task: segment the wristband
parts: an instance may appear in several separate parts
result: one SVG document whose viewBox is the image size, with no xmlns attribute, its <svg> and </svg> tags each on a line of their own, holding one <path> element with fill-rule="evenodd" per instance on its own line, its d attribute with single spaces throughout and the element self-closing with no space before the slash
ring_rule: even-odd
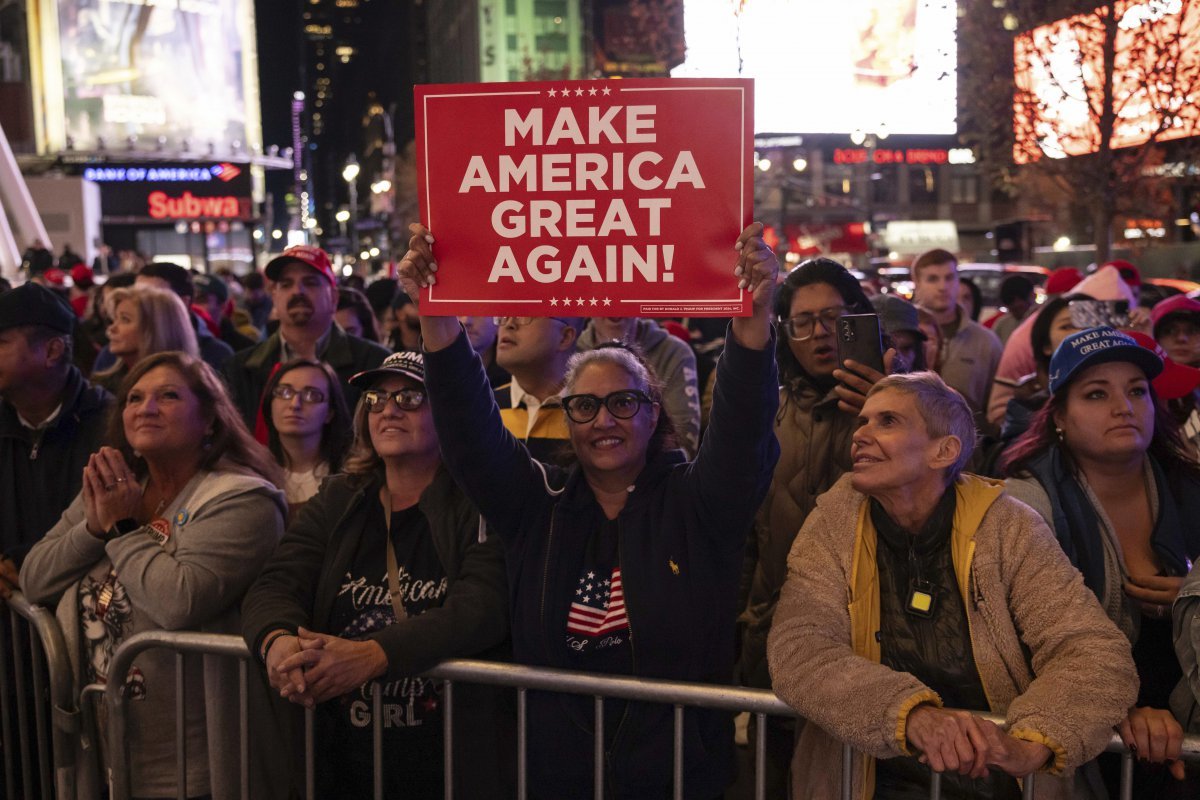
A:
<svg viewBox="0 0 1200 800">
<path fill-rule="evenodd" d="M 139 529 L 144 526 L 134 518 L 128 517 L 116 521 L 100 538 L 106 543 L 110 541 Z"/>
<path fill-rule="evenodd" d="M 278 638 L 285 636 L 295 635 L 288 631 L 283 629 L 279 629 L 267 636 L 262 645 L 260 651 L 260 659 L 265 667 L 270 648 Z"/>
</svg>

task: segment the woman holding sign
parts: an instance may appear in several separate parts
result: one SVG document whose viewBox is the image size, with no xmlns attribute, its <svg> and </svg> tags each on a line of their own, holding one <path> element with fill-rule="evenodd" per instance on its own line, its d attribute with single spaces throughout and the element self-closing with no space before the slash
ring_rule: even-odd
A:
<svg viewBox="0 0 1200 800">
<path fill-rule="evenodd" d="M 444 461 L 505 546 L 510 585 L 514 655 L 524 664 L 582 671 L 712 683 L 728 683 L 732 667 L 736 595 L 745 538 L 771 478 L 779 450 L 771 429 L 779 397 L 770 311 L 779 266 L 757 222 L 739 235 L 733 281 L 752 294 L 752 316 L 733 319 L 718 371 L 710 427 L 693 463 L 671 448 L 671 432 L 656 379 L 634 352 L 616 345 L 575 355 L 569 365 L 562 399 L 577 465 L 564 471 L 532 460 L 523 446 L 504 429 L 482 365 L 455 317 L 421 316 L 429 392 Z M 673 715 L 671 707 L 608 699 L 599 721 L 591 698 L 535 692 L 528 697 L 528 781 L 535 798 L 586 795 L 598 765 L 611 798 L 667 797 L 672 784 Z M 733 775 L 732 723 L 728 714 L 689 709 L 683 720 L 683 796 L 698 798 L 720 797 Z M 411 295 L 436 282 L 432 235 L 416 224 L 400 272 Z M 594 734 L 602 729 L 604 764 L 594 764 Z"/>
</svg>

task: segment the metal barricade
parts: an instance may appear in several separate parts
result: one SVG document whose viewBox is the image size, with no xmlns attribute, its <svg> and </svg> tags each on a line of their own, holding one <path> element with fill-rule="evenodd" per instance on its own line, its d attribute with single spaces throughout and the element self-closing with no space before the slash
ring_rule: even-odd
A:
<svg viewBox="0 0 1200 800">
<path fill-rule="evenodd" d="M 52 613 L 43 607 L 31 605 L 20 592 L 14 592 L 7 602 L 8 614 L 0 614 L 0 648 L 7 652 L 0 658 L 0 734 L 3 742 L 4 760 L 3 767 L 6 796 L 31 798 L 39 795 L 45 799 L 74 800 L 76 795 L 75 740 L 79 732 L 79 717 L 72 686 L 71 670 L 63 634 Z M 21 792 L 16 792 L 17 756 L 20 760 Z M 15 705 L 15 731 L 12 711 Z M 29 661 L 24 660 L 27 649 Z"/>
<path fill-rule="evenodd" d="M 605 697 L 674 706 L 673 796 L 678 800 L 685 797 L 683 758 L 683 726 L 686 707 L 753 713 L 757 727 L 755 762 L 755 798 L 765 798 L 766 721 L 768 716 L 795 716 L 794 711 L 769 691 L 744 688 L 582 673 L 476 660 L 455 660 L 442 663 L 426 675 L 443 680 L 445 798 L 453 799 L 453 690 L 456 682 L 514 688 L 517 693 L 517 765 L 518 797 L 526 799 L 529 787 L 526 766 L 527 742 L 527 693 L 531 690 L 578 694 L 595 698 L 595 766 L 592 789 L 596 798 L 604 797 L 603 745 Z M 89 686 L 86 691 L 103 691 L 109 706 L 111 742 L 126 742 L 127 701 L 122 691 L 123 679 L 139 653 L 155 648 L 168 648 L 177 652 L 177 743 L 180 798 L 185 796 L 186 753 L 184 747 L 186 722 L 183 705 L 183 654 L 192 653 L 240 658 L 240 741 L 242 798 L 249 798 L 249 725 L 247 709 L 248 674 L 250 654 L 243 640 L 234 636 L 183 632 L 151 631 L 133 636 L 114 653 L 107 687 Z M 377 690 L 373 695 L 374 795 L 382 799 L 382 696 Z M 129 752 L 121 747 L 113 747 L 111 773 L 114 800 L 129 798 Z M 307 798 L 315 797 L 313 711 L 305 710 L 305 790 Z M 1121 800 L 1132 799 L 1133 758 L 1116 735 L 1109 743 L 1108 751 L 1122 753 Z M 851 798 L 852 747 L 843 746 L 842 798 Z M 1200 736 L 1188 736 L 1183 743 L 1183 759 L 1200 761 Z M 941 775 L 934 773 L 929 796 L 935 800 L 941 796 Z M 1023 780 L 1023 797 L 1033 798 L 1036 776 Z M 980 715 L 1002 724 L 1003 720 L 992 715 Z"/>
</svg>

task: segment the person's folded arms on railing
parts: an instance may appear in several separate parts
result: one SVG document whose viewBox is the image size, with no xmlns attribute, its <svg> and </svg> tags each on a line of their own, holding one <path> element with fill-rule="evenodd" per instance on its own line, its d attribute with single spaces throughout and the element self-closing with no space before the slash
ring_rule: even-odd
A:
<svg viewBox="0 0 1200 800">
<path fill-rule="evenodd" d="M 243 603 L 243 637 L 265 666 L 270 684 L 288 701 L 314 710 L 319 740 L 315 767 L 319 796 L 370 796 L 373 769 L 382 770 L 386 796 L 442 797 L 443 711 L 440 683 L 420 675 L 444 659 L 492 655 L 508 636 L 503 556 L 498 539 L 480 536 L 478 513 L 443 466 L 424 386 L 423 356 L 407 351 L 389 356 L 379 368 L 355 375 L 351 383 L 363 390 L 354 417 L 354 442 L 341 474 L 328 479 L 300 511 Z M 485 797 L 500 788 L 496 770 L 484 755 L 497 752 L 496 718 L 456 693 L 455 708 L 473 720 L 467 731 L 456 730 L 456 748 L 475 748 L 472 757 L 457 759 L 456 787 L 465 797 Z M 372 727 L 378 721 L 383 729 L 384 763 L 373 764 Z M 375 718 L 374 693 L 380 693 L 382 714 Z"/>
<path fill-rule="evenodd" d="M 930 774 L 923 764 L 943 773 L 945 789 L 967 796 L 981 792 L 1004 798 L 1020 792 L 1013 779 L 1041 770 L 1063 778 L 1101 751 L 1135 699 L 1138 683 L 1127 641 L 1110 621 L 1035 511 L 1004 494 L 1003 484 L 960 473 L 976 441 L 972 415 L 964 400 L 931 372 L 885 377 L 869 393 L 852 440 L 853 471 L 820 498 L 795 541 L 767 649 L 775 693 L 808 720 L 799 737 L 791 768 L 797 797 L 835 797 L 844 742 L 856 750 L 851 767 L 854 797 L 887 797 L 928 791 Z M 1037 795 L 1069 789 L 1044 776 Z M 980 718 L 987 712 L 1004 717 L 1003 727 Z"/>
</svg>

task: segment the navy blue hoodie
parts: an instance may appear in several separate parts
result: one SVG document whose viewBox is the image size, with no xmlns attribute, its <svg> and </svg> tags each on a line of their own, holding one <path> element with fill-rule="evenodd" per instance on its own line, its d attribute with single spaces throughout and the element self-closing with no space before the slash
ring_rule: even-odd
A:
<svg viewBox="0 0 1200 800">
<path fill-rule="evenodd" d="M 651 457 L 617 519 L 619 558 L 632 643 L 632 671 L 635 676 L 710 683 L 729 683 L 733 661 L 738 582 L 746 537 L 769 484 L 780 451 L 772 429 L 779 396 L 773 342 L 760 352 L 739 346 L 731 335 L 719 365 L 711 422 L 695 462 L 686 462 L 677 450 Z M 567 615 L 586 543 L 606 517 L 578 467 L 565 471 L 532 461 L 524 447 L 504 429 L 481 362 L 462 333 L 450 347 L 425 355 L 427 385 L 445 464 L 505 544 L 515 658 L 519 663 L 565 669 L 571 666 L 565 640 Z M 534 797 L 589 796 L 593 770 L 593 699 L 535 692 L 528 695 L 528 780 Z M 673 715 L 671 706 L 628 703 L 620 719 L 604 721 L 609 741 L 605 766 L 607 794 L 615 799 L 667 795 L 672 782 Z M 684 724 L 684 796 L 717 796 L 733 778 L 732 722 L 728 714 L 689 709 Z"/>
</svg>

